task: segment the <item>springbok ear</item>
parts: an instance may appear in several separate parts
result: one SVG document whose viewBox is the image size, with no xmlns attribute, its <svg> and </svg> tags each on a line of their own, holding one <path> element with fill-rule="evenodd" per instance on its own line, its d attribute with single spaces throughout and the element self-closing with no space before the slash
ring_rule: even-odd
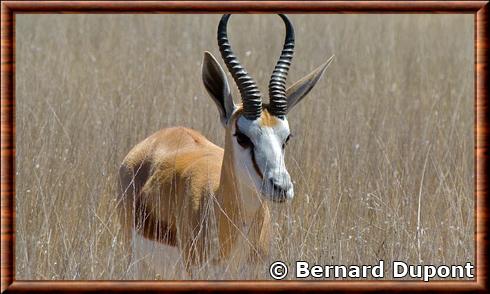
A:
<svg viewBox="0 0 490 294">
<path fill-rule="evenodd" d="M 330 64 L 333 60 L 334 56 L 333 56 L 328 59 L 329 60 L 314 70 L 312 72 L 295 83 L 286 90 L 286 95 L 288 99 L 288 112 L 309 93 L 313 88 L 318 81 L 322 76 Z"/>
<path fill-rule="evenodd" d="M 224 71 L 212 54 L 206 51 L 204 55 L 202 67 L 202 77 L 205 88 L 213 100 L 215 102 L 220 113 L 220 120 L 225 126 L 235 109 L 228 82 Z"/>
</svg>

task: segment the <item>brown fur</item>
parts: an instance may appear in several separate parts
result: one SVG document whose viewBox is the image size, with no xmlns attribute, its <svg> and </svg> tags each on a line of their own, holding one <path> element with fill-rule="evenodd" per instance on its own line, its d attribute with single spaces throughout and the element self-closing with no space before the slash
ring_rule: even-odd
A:
<svg viewBox="0 0 490 294">
<path fill-rule="evenodd" d="M 275 126 L 278 122 L 278 118 L 270 114 L 267 109 L 264 109 L 264 111 L 262 111 L 261 118 L 261 126 L 267 126 L 271 127 Z"/>
<path fill-rule="evenodd" d="M 180 248 L 187 269 L 191 265 L 201 263 L 206 260 L 209 242 L 207 234 L 207 228 L 210 221 L 206 206 L 207 201 L 215 201 L 215 212 L 218 222 L 218 230 L 220 246 L 220 258 L 226 258 L 234 247 L 237 235 L 236 224 L 241 224 L 240 216 L 240 208 L 237 200 L 239 195 L 233 170 L 230 128 L 226 130 L 226 151 L 212 143 L 196 131 L 186 128 L 179 127 L 160 130 L 135 146 L 125 158 L 120 170 L 120 178 L 122 191 L 118 208 L 121 221 L 128 242 L 133 228 L 145 238 Z M 256 232 L 250 237 L 257 242 L 254 249 L 262 254 L 268 250 L 264 237 L 269 234 L 262 233 L 269 224 L 267 207 L 262 207 L 253 221 L 252 226 Z"/>
</svg>

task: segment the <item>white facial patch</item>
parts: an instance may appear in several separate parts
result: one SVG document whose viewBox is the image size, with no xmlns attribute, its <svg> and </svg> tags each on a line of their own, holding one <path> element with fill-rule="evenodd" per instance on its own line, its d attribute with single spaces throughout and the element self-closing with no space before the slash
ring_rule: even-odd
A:
<svg viewBox="0 0 490 294">
<path fill-rule="evenodd" d="M 253 146 L 244 148 L 234 140 L 235 159 L 237 163 L 238 172 L 242 181 L 246 181 L 249 185 L 268 198 L 282 197 L 281 201 L 287 199 L 291 199 L 294 195 L 293 186 L 285 165 L 283 145 L 290 134 L 289 125 L 287 119 L 280 119 L 266 114 L 256 120 L 250 120 L 244 117 L 239 117 L 233 131 L 236 135 L 237 131 L 249 138 Z"/>
</svg>

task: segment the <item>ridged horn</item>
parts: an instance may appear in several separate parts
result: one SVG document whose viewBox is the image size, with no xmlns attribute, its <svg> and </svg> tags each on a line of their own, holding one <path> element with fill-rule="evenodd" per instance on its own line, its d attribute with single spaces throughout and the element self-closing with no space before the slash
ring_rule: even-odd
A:
<svg viewBox="0 0 490 294">
<path fill-rule="evenodd" d="M 247 72 L 240 63 L 238 59 L 233 52 L 230 45 L 227 34 L 227 25 L 230 14 L 224 14 L 219 23 L 217 35 L 219 48 L 221 55 L 239 90 L 242 98 L 243 108 L 243 114 L 247 119 L 254 120 L 260 117 L 262 109 L 262 105 L 261 94 L 255 82 L 251 76 L 249 76 Z"/>
<path fill-rule="evenodd" d="M 270 100 L 269 111 L 275 116 L 280 117 L 284 117 L 287 113 L 286 80 L 293 56 L 294 52 L 294 29 L 292 24 L 286 15 L 280 14 L 279 15 L 284 22 L 286 29 L 286 34 L 283 48 L 279 59 L 271 76 L 269 84 L 269 96 Z"/>
</svg>

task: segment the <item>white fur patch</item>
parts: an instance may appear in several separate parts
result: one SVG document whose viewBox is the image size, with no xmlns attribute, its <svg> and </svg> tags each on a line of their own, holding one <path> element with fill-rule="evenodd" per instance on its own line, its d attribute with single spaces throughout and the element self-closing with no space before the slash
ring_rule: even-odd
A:
<svg viewBox="0 0 490 294">
<path fill-rule="evenodd" d="M 131 266 L 135 277 L 137 279 L 153 277 L 156 279 L 162 278 L 169 279 L 177 279 L 188 278 L 179 252 L 178 248 L 173 246 L 169 246 L 161 243 L 149 240 L 134 231 L 132 233 L 132 249 L 133 257 Z"/>
<path fill-rule="evenodd" d="M 292 199 L 294 195 L 294 190 L 290 176 L 285 166 L 283 145 L 290 133 L 289 125 L 287 119 L 277 119 L 277 123 L 273 126 L 264 125 L 260 123 L 261 118 L 254 120 L 250 120 L 244 117 L 239 117 L 237 121 L 237 126 L 241 133 L 245 134 L 252 142 L 254 146 L 253 150 L 256 162 L 263 178 L 261 179 L 255 170 L 252 160 L 251 150 L 245 150 L 234 141 L 234 152 L 236 167 L 243 182 L 247 184 L 249 188 L 261 192 L 262 195 L 269 196 L 273 193 L 271 184 L 271 180 L 276 185 L 287 189 L 286 195 L 287 199 Z M 232 132 L 237 132 L 234 128 Z"/>
</svg>

